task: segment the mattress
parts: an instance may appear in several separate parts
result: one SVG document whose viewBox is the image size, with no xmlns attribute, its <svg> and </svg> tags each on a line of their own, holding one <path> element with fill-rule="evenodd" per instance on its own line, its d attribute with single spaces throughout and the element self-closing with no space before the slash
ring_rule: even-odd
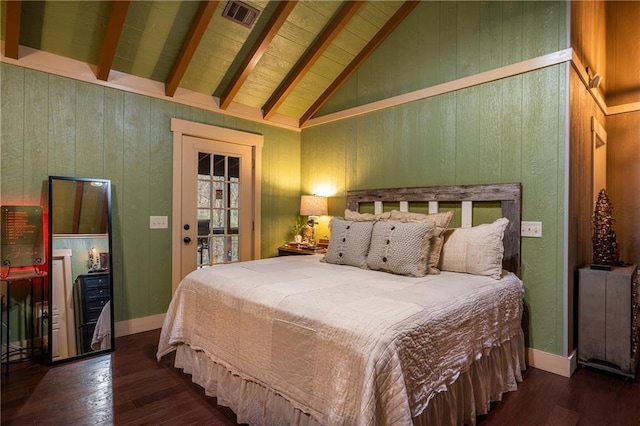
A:
<svg viewBox="0 0 640 426">
<path fill-rule="evenodd" d="M 377 424 L 407 424 L 424 412 L 432 399 L 451 385 L 477 361 L 506 342 L 520 341 L 523 292 L 522 282 L 514 275 L 505 271 L 501 279 L 450 272 L 416 278 L 320 262 L 321 256 L 290 256 L 215 266 L 194 271 L 185 278 L 176 291 L 165 318 L 157 353 L 158 359 L 181 345 L 203 355 L 214 364 L 246 383 L 252 383 L 277 395 L 318 424 L 372 425 Z"/>
</svg>

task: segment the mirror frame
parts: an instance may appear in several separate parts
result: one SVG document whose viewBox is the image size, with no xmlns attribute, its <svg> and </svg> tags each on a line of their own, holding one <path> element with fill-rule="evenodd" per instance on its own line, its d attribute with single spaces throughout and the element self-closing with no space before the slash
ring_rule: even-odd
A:
<svg viewBox="0 0 640 426">
<path fill-rule="evenodd" d="M 87 178 L 63 176 L 49 176 L 48 183 L 48 252 L 47 256 L 48 260 L 49 286 L 48 296 L 50 305 L 49 310 L 50 314 L 48 324 L 48 343 L 47 354 L 48 360 L 51 365 L 112 352 L 115 350 L 115 332 L 114 309 L 113 274 L 112 263 L 113 259 L 112 246 L 112 238 L 111 185 L 111 181 L 107 179 L 93 178 Z M 100 182 L 107 185 L 106 201 L 107 205 L 107 216 L 106 233 L 108 242 L 109 260 L 109 271 L 110 307 L 111 321 L 110 319 L 111 332 L 110 347 L 80 354 L 73 355 L 63 359 L 53 360 L 53 323 L 51 320 L 51 316 L 53 301 L 53 241 L 54 237 L 53 226 L 53 183 L 56 181 L 93 182 Z M 86 235 L 104 235 L 102 234 L 74 234 L 79 236 Z M 58 234 L 61 235 L 72 235 L 70 234 Z"/>
</svg>

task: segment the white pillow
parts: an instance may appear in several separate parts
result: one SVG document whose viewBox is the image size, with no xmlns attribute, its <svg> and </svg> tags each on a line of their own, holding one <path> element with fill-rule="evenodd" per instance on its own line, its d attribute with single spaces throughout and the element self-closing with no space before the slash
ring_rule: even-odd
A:
<svg viewBox="0 0 640 426">
<path fill-rule="evenodd" d="M 373 226 L 374 222 L 364 221 L 359 222 L 345 220 L 335 217 L 330 220 L 329 227 L 331 232 L 328 249 L 324 259 L 326 262 L 331 263 L 366 268 L 366 258 L 369 248 Z"/>
<path fill-rule="evenodd" d="M 477 275 L 490 276 L 496 279 L 500 279 L 502 274 L 502 262 L 504 251 L 503 240 L 504 232 L 509 222 L 507 218 L 501 218 L 490 224 L 484 224 L 469 228 L 459 228 L 447 230 L 440 260 L 440 269 L 444 271 L 461 272 Z"/>
<path fill-rule="evenodd" d="M 430 227 L 425 223 L 407 223 L 387 221 L 379 221 L 374 223 L 369 251 L 367 258 L 367 266 L 371 269 L 389 272 L 397 274 L 418 277 L 426 276 L 427 271 L 427 258 L 429 254 L 429 238 L 424 238 Z"/>
</svg>

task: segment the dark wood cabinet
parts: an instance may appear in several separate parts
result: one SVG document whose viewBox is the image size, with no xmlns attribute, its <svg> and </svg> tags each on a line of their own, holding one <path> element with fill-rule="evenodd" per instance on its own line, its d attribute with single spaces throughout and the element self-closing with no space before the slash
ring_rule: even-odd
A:
<svg viewBox="0 0 640 426">
<path fill-rule="evenodd" d="M 635 378 L 638 356 L 638 312 L 639 308 L 636 264 L 624 267 L 615 267 L 610 271 L 597 270 L 586 267 L 580 269 L 579 274 L 578 339 L 578 363 L 601 369 L 631 378 Z"/>
<path fill-rule="evenodd" d="M 74 289 L 74 294 L 77 337 L 78 353 L 86 353 L 92 351 L 91 344 L 96 324 L 104 306 L 111 299 L 109 273 L 93 273 L 89 274 L 79 275 L 76 279 Z"/>
</svg>

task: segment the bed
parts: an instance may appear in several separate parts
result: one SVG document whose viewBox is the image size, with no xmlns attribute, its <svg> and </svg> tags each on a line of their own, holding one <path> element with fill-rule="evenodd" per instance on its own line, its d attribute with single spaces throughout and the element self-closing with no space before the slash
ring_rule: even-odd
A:
<svg viewBox="0 0 640 426">
<path fill-rule="evenodd" d="M 254 425 L 336 425 L 475 424 L 476 416 L 487 413 L 492 401 L 499 401 L 504 393 L 515 390 L 525 367 L 523 335 L 521 325 L 524 293 L 520 273 L 520 211 L 521 189 L 519 183 L 348 191 L 345 218 L 332 218 L 329 250 L 326 255 L 281 257 L 202 268 L 186 276 L 176 291 L 165 318 L 157 353 L 158 360 L 175 349 L 175 367 L 183 370 L 210 395 L 236 412 L 238 422 Z M 474 203 L 499 202 L 500 217 L 489 223 L 473 226 Z M 451 213 L 438 211 L 442 202 L 460 202 L 461 229 L 447 230 Z M 428 214 L 411 213 L 413 205 L 428 207 Z M 363 206 L 372 206 L 373 213 L 361 213 Z M 366 244 L 367 265 L 363 265 L 362 253 Z M 434 218 L 447 218 L 444 222 L 434 223 Z"/>
</svg>

